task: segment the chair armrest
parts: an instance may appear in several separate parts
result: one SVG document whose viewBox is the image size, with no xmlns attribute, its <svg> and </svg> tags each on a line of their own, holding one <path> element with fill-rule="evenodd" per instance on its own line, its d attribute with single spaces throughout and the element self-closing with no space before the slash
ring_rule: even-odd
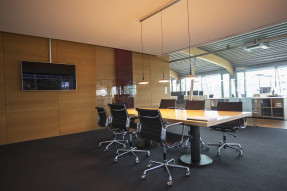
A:
<svg viewBox="0 0 287 191">
<path fill-rule="evenodd" d="M 168 127 L 178 125 L 182 125 L 183 126 L 182 130 L 181 137 L 180 145 L 184 144 L 183 143 L 184 134 L 185 126 L 183 123 L 184 122 L 177 122 L 179 123 L 174 123 L 166 126 L 166 130 L 167 128 Z"/>
<path fill-rule="evenodd" d="M 179 122 L 177 123 L 173 123 L 169 125 L 164 126 L 167 128 L 169 128 L 167 127 L 178 125 L 183 124 L 183 122 Z"/>
<path fill-rule="evenodd" d="M 128 118 L 131 120 L 139 119 L 139 117 L 137 116 L 132 116 Z"/>
<path fill-rule="evenodd" d="M 177 109 L 177 107 L 169 107 L 166 109 Z"/>
</svg>

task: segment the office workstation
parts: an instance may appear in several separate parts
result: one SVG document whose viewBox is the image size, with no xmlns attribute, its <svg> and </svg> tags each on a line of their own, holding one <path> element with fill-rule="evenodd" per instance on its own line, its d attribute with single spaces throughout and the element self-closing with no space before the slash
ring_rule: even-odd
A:
<svg viewBox="0 0 287 191">
<path fill-rule="evenodd" d="M 286 167 L 287 107 L 287 25 L 286 2 L 278 0 L 235 1 L 231 3 L 227 1 L 162 0 L 158 1 L 99 1 L 89 2 L 49 1 L 45 2 L 12 0 L 0 3 L 0 190 L 163 190 L 170 186 L 175 190 L 287 190 L 287 184 L 285 180 Z"/>
</svg>

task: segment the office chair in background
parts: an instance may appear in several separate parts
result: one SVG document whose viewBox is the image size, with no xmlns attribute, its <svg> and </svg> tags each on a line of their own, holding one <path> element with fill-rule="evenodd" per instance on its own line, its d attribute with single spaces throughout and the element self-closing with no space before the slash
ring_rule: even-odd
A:
<svg viewBox="0 0 287 191">
<path fill-rule="evenodd" d="M 166 109 L 170 108 L 175 109 L 176 107 L 176 99 L 161 99 L 161 100 L 160 104 L 159 109 Z"/>
<path fill-rule="evenodd" d="M 205 108 L 205 100 L 199 100 L 197 101 L 187 101 L 185 107 L 186 110 L 204 110 Z M 205 144 L 201 137 L 200 138 L 201 147 L 204 147 L 205 145 Z M 186 142 L 185 147 L 187 147 L 187 143 Z"/>
<path fill-rule="evenodd" d="M 240 119 L 224 123 L 219 125 L 213 126 L 212 125 L 211 130 L 219 131 L 223 132 L 223 140 L 218 143 L 220 144 L 214 144 L 208 143 L 206 146 L 206 150 L 209 150 L 209 146 L 219 146 L 218 153 L 217 151 L 217 156 L 220 156 L 220 152 L 222 148 L 227 149 L 225 148 L 230 148 L 238 151 L 239 152 L 239 156 L 242 156 L 243 154 L 242 148 L 240 144 L 238 143 L 227 143 L 226 140 L 226 134 L 233 135 L 231 136 L 236 137 L 238 136 L 232 134 L 230 133 L 235 133 L 238 129 L 247 127 L 246 126 L 246 121 L 245 117 Z M 242 102 L 218 102 L 217 109 L 219 111 L 242 111 Z"/>
<path fill-rule="evenodd" d="M 107 104 L 110 108 L 111 114 L 111 119 L 110 123 L 111 127 L 121 129 L 129 134 L 129 137 L 130 147 L 126 149 L 125 148 L 117 150 L 116 154 L 119 154 L 114 158 L 114 162 L 117 162 L 118 158 L 119 157 L 129 153 L 132 153 L 136 158 L 136 164 L 139 163 L 139 159 L 137 155 L 134 153 L 146 153 L 146 157 L 150 156 L 150 152 L 146 150 L 137 150 L 137 147 L 133 147 L 133 135 L 137 135 L 137 125 L 131 126 L 131 121 L 132 121 L 137 117 L 129 117 L 127 111 L 126 106 L 123 104 Z M 119 155 L 120 152 L 124 152 L 120 154 Z"/>
<path fill-rule="evenodd" d="M 101 144 L 109 143 L 106 147 L 104 151 L 108 151 L 109 146 L 111 146 L 113 144 L 119 144 L 123 146 L 125 149 L 127 141 L 128 140 L 124 140 L 124 137 L 127 132 L 121 129 L 111 127 L 110 125 L 109 127 L 108 117 L 105 109 L 101 107 L 94 107 L 97 109 L 98 115 L 98 125 L 101 127 L 107 127 L 113 134 L 113 139 L 108 141 L 104 141 L 99 143 L 98 147 L 100 147 L 103 145 Z M 115 138 L 117 137 L 115 136 L 120 135 L 123 137 L 123 140 L 119 140 Z"/>
</svg>

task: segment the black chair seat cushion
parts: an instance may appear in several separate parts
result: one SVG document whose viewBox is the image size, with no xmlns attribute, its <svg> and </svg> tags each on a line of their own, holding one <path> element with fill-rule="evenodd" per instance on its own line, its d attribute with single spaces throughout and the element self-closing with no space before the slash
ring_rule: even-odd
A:
<svg viewBox="0 0 287 191">
<path fill-rule="evenodd" d="M 223 126 L 212 126 L 211 129 L 216 131 L 229 132 L 234 132 L 239 128 L 237 127 Z"/>
<path fill-rule="evenodd" d="M 182 136 L 181 134 L 178 134 L 170 132 L 166 132 L 166 143 L 168 147 L 173 147 L 180 146 L 180 143 Z M 190 137 L 191 136 L 184 135 L 183 140 L 183 142 L 187 141 Z"/>
</svg>

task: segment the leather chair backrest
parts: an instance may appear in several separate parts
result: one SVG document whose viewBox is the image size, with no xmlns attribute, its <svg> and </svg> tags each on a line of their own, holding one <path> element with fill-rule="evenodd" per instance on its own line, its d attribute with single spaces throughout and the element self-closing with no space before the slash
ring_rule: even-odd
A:
<svg viewBox="0 0 287 191">
<path fill-rule="evenodd" d="M 205 102 L 204 100 L 202 101 L 187 101 L 185 107 L 186 110 L 204 110 L 205 108 Z"/>
<path fill-rule="evenodd" d="M 160 106 L 159 108 L 162 109 L 166 109 L 171 107 L 175 108 L 176 100 L 177 99 L 161 99 Z"/>
<path fill-rule="evenodd" d="M 139 109 L 137 108 L 139 120 L 140 120 L 140 133 L 141 137 L 145 138 L 162 143 L 162 140 L 165 139 L 165 133 L 162 132 L 166 129 L 162 129 L 164 125 L 160 111 L 158 110 Z"/>
<path fill-rule="evenodd" d="M 111 118 L 111 124 L 110 124 L 112 128 L 122 129 L 124 130 L 128 130 L 129 124 L 128 115 L 126 107 L 124 104 L 108 104 L 109 108 L 110 106 Z"/>
<path fill-rule="evenodd" d="M 101 107 L 94 107 L 97 109 L 98 115 L 98 125 L 101 127 L 107 127 L 107 114 L 105 109 Z"/>
<path fill-rule="evenodd" d="M 220 111 L 242 111 L 242 102 L 218 102 L 217 106 L 217 110 Z"/>
<path fill-rule="evenodd" d="M 217 111 L 237 111 L 242 112 L 243 108 L 242 110 L 242 102 L 218 102 L 217 107 Z M 245 121 L 242 117 L 242 119 L 240 119 L 224 123 L 218 126 L 243 126 L 245 125 Z"/>
</svg>

